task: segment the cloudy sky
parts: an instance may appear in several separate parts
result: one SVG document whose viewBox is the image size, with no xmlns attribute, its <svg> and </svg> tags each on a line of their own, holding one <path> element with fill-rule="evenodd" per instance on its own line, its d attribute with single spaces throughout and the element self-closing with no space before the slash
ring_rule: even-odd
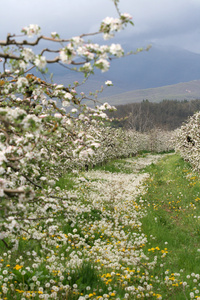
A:
<svg viewBox="0 0 200 300">
<path fill-rule="evenodd" d="M 119 34 L 118 41 L 131 46 L 131 48 L 142 46 L 149 44 L 160 46 L 173 47 L 179 47 L 196 53 L 200 53 L 200 0 L 121 0 L 119 5 L 121 12 L 129 12 L 133 17 L 134 27 L 130 26 L 123 32 Z M 7 33 L 19 33 L 22 27 L 31 24 L 37 24 L 41 26 L 42 32 L 47 35 L 56 31 L 63 37 L 69 37 L 97 30 L 102 19 L 108 16 L 117 16 L 112 0 L 32 0 L 0 0 L 1 5 L 0 8 L 1 12 L 0 25 L 0 40 L 5 39 Z"/>
</svg>

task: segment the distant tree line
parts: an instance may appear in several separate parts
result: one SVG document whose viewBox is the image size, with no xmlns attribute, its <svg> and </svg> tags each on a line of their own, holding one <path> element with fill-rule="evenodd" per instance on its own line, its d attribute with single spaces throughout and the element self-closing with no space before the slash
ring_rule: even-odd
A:
<svg viewBox="0 0 200 300">
<path fill-rule="evenodd" d="M 108 114 L 110 118 L 114 118 L 110 125 L 113 127 L 121 127 L 127 129 L 134 129 L 140 132 L 146 132 L 153 129 L 158 128 L 164 130 L 173 130 L 181 126 L 182 123 L 187 120 L 189 116 L 192 116 L 195 112 L 200 111 L 200 98 L 195 100 L 185 100 L 181 101 L 175 100 L 164 100 L 158 103 L 149 102 L 148 100 L 144 100 L 139 103 L 134 103 L 116 106 L 117 111 Z"/>
</svg>

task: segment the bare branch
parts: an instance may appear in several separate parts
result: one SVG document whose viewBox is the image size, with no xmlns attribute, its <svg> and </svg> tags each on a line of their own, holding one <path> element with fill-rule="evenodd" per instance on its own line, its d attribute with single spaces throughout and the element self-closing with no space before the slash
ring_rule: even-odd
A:
<svg viewBox="0 0 200 300">
<path fill-rule="evenodd" d="M 4 136 L 5 134 L 6 140 L 5 142 L 8 146 L 9 136 L 6 131 L 1 128 L 0 127 L 0 132 L 3 132 Z"/>
<path fill-rule="evenodd" d="M 5 59 L 10 59 L 21 60 L 23 59 L 19 56 L 17 56 L 13 54 L 8 54 L 0 52 L 0 57 L 4 58 Z"/>
<path fill-rule="evenodd" d="M 44 52 L 58 53 L 59 53 L 60 50 L 53 50 L 46 48 L 42 50 L 41 54 L 42 56 Z"/>
<path fill-rule="evenodd" d="M 41 189 L 42 189 L 42 186 L 39 185 L 35 183 L 29 178 L 25 175 L 23 174 L 21 174 L 22 176 L 26 178 L 26 180 L 33 184 L 35 186 Z"/>
</svg>

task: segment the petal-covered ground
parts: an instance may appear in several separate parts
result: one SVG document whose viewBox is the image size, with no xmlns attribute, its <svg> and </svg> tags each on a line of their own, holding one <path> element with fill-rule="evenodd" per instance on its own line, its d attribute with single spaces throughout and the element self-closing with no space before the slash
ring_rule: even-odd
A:
<svg viewBox="0 0 200 300">
<path fill-rule="evenodd" d="M 53 196 L 49 196 L 48 207 L 43 202 L 43 209 L 48 212 L 50 216 L 29 222 L 26 227 L 23 235 L 19 238 L 18 249 L 5 249 L 0 251 L 0 299 L 76 299 L 80 300 L 89 299 L 162 299 L 159 286 L 167 290 L 171 286 L 183 289 L 187 282 L 181 282 L 179 273 L 172 273 L 164 269 L 165 258 L 168 253 L 167 246 L 163 249 L 158 246 L 149 248 L 149 242 L 142 228 L 142 219 L 148 212 L 149 203 L 145 199 L 146 188 L 145 184 L 146 180 L 150 180 L 148 173 L 138 172 L 145 167 L 158 161 L 161 155 L 147 155 L 143 157 L 124 159 L 123 164 L 115 161 L 115 167 L 119 170 L 122 166 L 123 172 L 112 172 L 100 170 L 93 170 L 75 175 L 70 179 L 73 183 L 70 193 L 64 189 L 57 187 Z M 158 277 L 156 269 L 159 265 L 162 271 Z M 194 280 L 199 281 L 199 274 L 193 274 Z M 194 292 L 194 298 L 199 299 Z"/>
</svg>

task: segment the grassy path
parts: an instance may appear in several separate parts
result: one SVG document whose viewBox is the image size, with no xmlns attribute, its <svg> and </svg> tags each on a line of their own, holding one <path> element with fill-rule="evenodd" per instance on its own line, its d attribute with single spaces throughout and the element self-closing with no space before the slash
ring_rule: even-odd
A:
<svg viewBox="0 0 200 300">
<path fill-rule="evenodd" d="M 157 297 L 161 294 L 163 299 L 200 299 L 200 202 L 200 178 L 199 174 L 193 172 L 188 163 L 183 161 L 177 154 L 164 155 L 160 161 L 156 163 L 152 163 L 150 166 L 144 167 L 145 163 L 149 159 L 149 155 L 143 157 L 139 157 L 139 160 L 128 160 L 115 163 L 115 167 L 118 166 L 119 170 L 124 170 L 125 173 L 130 168 L 134 172 L 144 172 L 150 175 L 145 183 L 146 189 L 146 193 L 138 201 L 142 202 L 146 210 L 146 215 L 141 219 L 142 224 L 141 229 L 147 238 L 148 242 L 144 247 L 144 253 L 153 257 L 157 256 L 157 263 L 151 275 L 154 280 L 154 287 L 157 292 Z M 128 167 L 127 169 L 127 161 L 131 164 L 136 164 L 136 168 Z M 111 162 L 111 166 L 107 165 L 106 168 L 112 170 L 113 166 Z M 142 166 L 145 168 L 141 171 Z"/>
<path fill-rule="evenodd" d="M 148 188 L 144 199 L 148 201 L 148 213 L 143 219 L 143 230 L 149 237 L 153 236 L 154 241 L 151 242 L 151 248 L 162 247 L 166 244 L 167 252 L 165 263 L 163 267 L 170 271 L 165 271 L 169 278 L 165 281 L 171 281 L 169 288 L 172 292 L 168 295 L 166 299 L 190 299 L 200 297 L 200 274 L 200 184 L 200 177 L 198 173 L 193 173 L 189 165 L 181 159 L 177 154 L 164 157 L 158 164 L 145 168 L 145 172 L 150 172 L 150 178 L 146 183 Z M 157 273 L 161 272 L 158 267 Z M 150 250 L 154 252 L 157 250 Z"/>
<path fill-rule="evenodd" d="M 116 160 L 88 172 L 66 174 L 57 184 L 55 191 L 54 198 L 50 198 L 52 205 L 49 209 L 52 217 L 45 221 L 39 220 L 31 224 L 27 234 L 23 234 L 19 239 L 19 248 L 7 250 L 4 245 L 0 243 L 0 299 L 61 299 L 74 300 L 97 299 L 131 300 L 138 299 L 170 299 L 174 300 L 191 299 L 200 299 L 200 237 L 199 233 L 200 225 L 200 183 L 198 174 L 193 174 L 189 166 L 177 154 L 163 155 L 152 155 L 148 154 L 129 159 Z M 59 205 L 61 200 L 65 210 L 61 209 Z"/>
</svg>

